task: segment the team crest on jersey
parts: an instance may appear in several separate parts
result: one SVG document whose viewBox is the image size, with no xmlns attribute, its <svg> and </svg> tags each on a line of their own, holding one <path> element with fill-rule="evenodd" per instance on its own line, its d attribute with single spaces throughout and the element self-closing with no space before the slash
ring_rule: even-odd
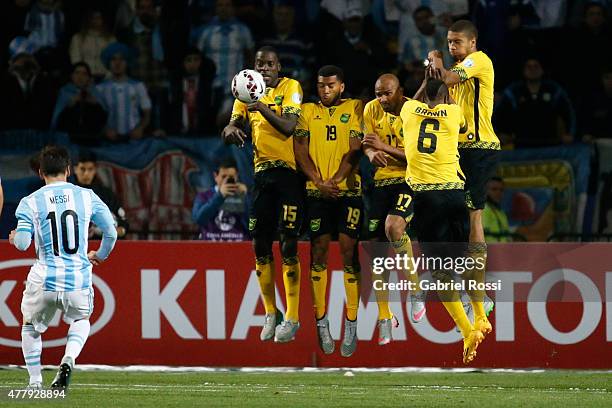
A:
<svg viewBox="0 0 612 408">
<path fill-rule="evenodd" d="M 469 140 L 473 140 L 474 139 L 474 135 L 473 133 L 469 133 L 467 136 L 468 141 Z"/>
<path fill-rule="evenodd" d="M 310 222 L 310 230 L 314 232 L 315 232 L 319 231 L 321 222 L 321 221 L 320 217 L 319 219 L 312 219 Z"/>
<path fill-rule="evenodd" d="M 465 60 L 463 64 L 465 67 L 470 68 L 474 66 L 474 61 L 470 58 L 469 58 Z"/>
<path fill-rule="evenodd" d="M 345 113 L 341 115 L 340 120 L 343 123 L 348 123 L 349 120 L 351 115 Z"/>
<path fill-rule="evenodd" d="M 378 219 L 370 219 L 369 222 L 368 228 L 370 232 L 376 231 L 376 230 L 378 227 L 380 220 Z"/>
<path fill-rule="evenodd" d="M 396 118 L 395 116 L 390 116 L 389 118 L 390 126 L 393 126 L 394 122 L 395 122 Z"/>
<path fill-rule="evenodd" d="M 256 218 L 249 218 L 249 222 L 248 227 L 249 231 L 253 231 L 254 230 L 256 226 L 257 220 Z"/>
<path fill-rule="evenodd" d="M 283 96 L 281 95 L 277 95 L 279 96 L 276 96 L 274 100 L 275 104 L 279 106 L 281 105 L 283 100 Z"/>
</svg>

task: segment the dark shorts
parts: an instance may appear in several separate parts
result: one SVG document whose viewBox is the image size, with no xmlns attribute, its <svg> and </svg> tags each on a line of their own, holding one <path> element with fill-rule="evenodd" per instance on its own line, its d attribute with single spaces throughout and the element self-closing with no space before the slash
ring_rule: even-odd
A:
<svg viewBox="0 0 612 408">
<path fill-rule="evenodd" d="M 469 237 L 468 232 L 465 227 L 468 219 L 468 211 L 465 202 L 464 190 L 434 190 L 432 191 L 423 191 L 415 192 L 414 201 L 414 218 L 412 225 L 416 233 L 419 242 L 433 243 L 444 242 L 466 242 Z"/>
<path fill-rule="evenodd" d="M 460 165 L 463 172 L 466 177 L 465 188 L 465 195 L 466 203 L 469 209 L 484 209 L 486 201 L 487 188 L 487 184 L 490 178 L 494 175 L 499 157 L 499 151 L 490 149 L 464 148 L 459 149 L 460 157 Z"/>
<path fill-rule="evenodd" d="M 307 197 L 308 226 L 311 239 L 327 234 L 333 235 L 342 233 L 354 239 L 358 239 L 363 217 L 363 204 L 362 199 L 359 195 L 358 197 L 341 197 L 336 200 L 328 200 L 316 197 Z"/>
<path fill-rule="evenodd" d="M 385 227 L 385 220 L 388 215 L 396 215 L 401 217 L 409 223 L 413 215 L 413 193 L 410 187 L 405 183 L 400 183 L 386 186 L 374 187 L 371 191 L 369 198 L 370 202 L 370 210 L 368 214 L 368 238 L 373 239 L 377 238 L 386 242 Z"/>
<path fill-rule="evenodd" d="M 255 173 L 254 180 L 253 198 L 250 211 L 249 230 L 254 239 L 260 236 L 275 236 L 277 232 L 287 236 L 298 236 L 305 214 L 304 180 L 296 171 L 286 168 L 277 167 Z"/>
</svg>

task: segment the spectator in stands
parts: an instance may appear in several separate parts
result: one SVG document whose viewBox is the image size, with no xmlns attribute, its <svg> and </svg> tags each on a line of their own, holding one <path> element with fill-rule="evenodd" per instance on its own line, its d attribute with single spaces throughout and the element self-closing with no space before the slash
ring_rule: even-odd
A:
<svg viewBox="0 0 612 408">
<path fill-rule="evenodd" d="M 425 68 L 422 61 L 415 60 L 409 66 L 405 65 L 402 65 L 398 73 L 398 77 L 404 89 L 404 95 L 413 96 L 421 86 L 425 77 Z"/>
<path fill-rule="evenodd" d="M 3 78 L 0 86 L 2 97 L 5 101 L 4 108 L 0 109 L 0 126 L 4 129 L 31 129 L 48 130 L 50 125 L 56 93 L 56 88 L 45 73 L 41 72 L 40 66 L 36 58 L 31 53 L 33 48 L 26 38 L 18 37 L 10 43 L 13 54 L 10 61 L 8 72 Z"/>
<path fill-rule="evenodd" d="M 37 48 L 49 47 L 54 48 L 58 46 L 64 34 L 64 15 L 62 11 L 60 2 L 56 0 L 37 0 L 35 5 L 31 9 L 26 18 L 24 29 L 29 35 L 29 40 L 36 44 Z"/>
<path fill-rule="evenodd" d="M 487 185 L 487 199 L 483 213 L 482 221 L 485 235 L 485 242 L 511 242 L 512 239 L 507 216 L 501 208 L 501 203 L 505 188 L 503 179 L 494 175 L 489 181 Z"/>
<path fill-rule="evenodd" d="M 25 20 L 31 6 L 32 0 L 9 0 L 0 2 L 0 63 L 2 67 L 5 67 L 10 57 L 7 45 L 16 37 L 24 35 Z"/>
<path fill-rule="evenodd" d="M 249 29 L 254 38 L 262 38 L 269 29 L 272 4 L 282 2 L 287 0 L 277 0 L 272 1 L 266 0 L 237 0 L 234 2 L 235 8 L 235 12 L 236 18 L 245 24 Z M 296 1 L 294 0 L 288 0 L 289 1 Z"/>
<path fill-rule="evenodd" d="M 612 138 L 612 65 L 602 71 L 601 80 L 601 86 L 594 92 L 583 100 L 580 106 L 579 113 L 579 119 L 582 137 L 583 141 L 588 142 L 600 138 Z"/>
<path fill-rule="evenodd" d="M 399 45 L 400 49 L 399 61 L 404 65 L 405 69 L 410 70 L 410 68 L 415 61 L 421 63 L 427 58 L 429 51 L 436 49 L 442 51 L 447 64 L 451 63 L 450 55 L 448 53 L 448 49 L 446 36 L 447 32 L 446 28 L 437 27 L 434 18 L 434 14 L 430 7 L 422 6 L 414 10 L 413 17 L 417 30 L 416 34 L 408 38 L 406 43 Z"/>
<path fill-rule="evenodd" d="M 497 123 L 502 141 L 513 141 L 517 147 L 540 147 L 572 143 L 575 131 L 575 113 L 571 102 L 566 92 L 558 83 L 544 78 L 544 71 L 539 60 L 535 58 L 530 58 L 525 62 L 523 70 L 523 79 L 513 83 L 506 88 L 496 114 Z"/>
<path fill-rule="evenodd" d="M 218 170 L 214 175 L 216 184 L 214 188 L 197 194 L 193 205 L 192 216 L 195 221 L 201 228 L 200 239 L 214 241 L 241 241 L 249 239 L 248 232 L 247 218 L 248 210 L 247 189 L 245 185 L 239 182 L 237 166 L 234 160 L 228 159 L 221 163 Z"/>
<path fill-rule="evenodd" d="M 597 3 L 604 7 L 606 16 L 612 16 L 612 1 L 608 0 L 573 0 L 570 11 L 567 19 L 570 26 L 577 27 L 581 25 L 583 21 L 585 13 L 585 9 L 594 3 Z"/>
<path fill-rule="evenodd" d="M 206 24 L 210 22 L 215 15 L 215 0 L 190 0 L 188 3 L 188 11 L 192 28 L 193 27 L 199 27 Z"/>
<path fill-rule="evenodd" d="M 97 162 L 95 154 L 89 151 L 81 151 L 74 166 L 74 180 L 70 180 L 78 186 L 90 189 L 108 206 L 113 216 L 119 238 L 125 237 L 129 226 L 125 211 L 122 207 L 120 202 L 114 192 L 103 184 L 96 176 L 97 172 Z M 92 224 L 89 231 L 89 238 L 99 239 L 102 235 L 100 230 Z"/>
<path fill-rule="evenodd" d="M 101 133 L 106 124 L 107 114 L 102 105 L 102 96 L 93 85 L 91 69 L 86 62 L 80 62 L 73 65 L 71 76 L 71 82 L 60 89 L 53 116 L 51 128 L 66 132 L 70 135 L 71 141 L 78 144 L 94 145 L 99 142 Z"/>
<path fill-rule="evenodd" d="M 356 69 L 345 69 L 346 95 L 353 97 L 367 97 L 371 92 L 371 83 L 378 71 L 390 66 L 384 46 L 378 37 L 376 31 L 366 31 L 364 25 L 363 14 L 360 8 L 352 8 L 345 11 L 343 23 L 344 29 L 344 35 L 333 37 L 326 45 L 326 60 L 341 67 L 360 67 Z"/>
<path fill-rule="evenodd" d="M 130 71 L 131 76 L 145 84 L 152 103 L 151 126 L 155 129 L 153 133 L 157 136 L 165 135 L 165 131 L 161 130 L 161 106 L 167 98 L 169 83 L 168 73 L 164 63 L 165 57 L 161 27 L 159 23 L 158 10 L 152 0 L 135 0 L 135 16 L 126 30 L 118 35 L 121 41 L 136 51 L 136 57 Z"/>
<path fill-rule="evenodd" d="M 110 73 L 104 66 L 101 59 L 101 53 L 109 44 L 116 41 L 114 35 L 110 32 L 102 12 L 94 9 L 88 12 L 80 31 L 73 36 L 70 45 L 70 55 L 71 63 L 74 64 L 81 61 L 87 63 L 91 69 L 92 75 L 98 82 Z"/>
<path fill-rule="evenodd" d="M 144 84 L 129 77 L 127 70 L 132 65 L 134 57 L 134 51 L 126 45 L 121 43 L 112 43 L 102 52 L 102 60 L 111 73 L 111 78 L 99 84 L 96 88 L 102 96 L 103 104 L 108 113 L 108 118 L 105 132 L 105 136 L 108 141 L 117 142 L 143 138 L 150 122 L 151 114 L 151 102 Z"/>
<path fill-rule="evenodd" d="M 366 15 L 369 10 L 369 6 L 367 1 L 359 0 L 322 0 L 320 3 L 320 7 L 325 11 L 330 14 L 334 17 L 340 22 L 344 20 L 346 12 L 349 9 L 357 10 L 362 17 Z"/>
<path fill-rule="evenodd" d="M 206 56 L 214 61 L 216 68 L 216 74 L 213 84 L 214 98 L 212 103 L 220 108 L 216 123 L 220 125 L 228 122 L 234 100 L 231 94 L 230 86 L 233 76 L 243 68 L 252 66 L 254 43 L 251 32 L 247 26 L 236 19 L 233 0 L 216 0 L 216 16 L 207 24 L 194 30 L 193 37 L 194 44 Z"/>
<path fill-rule="evenodd" d="M 171 133 L 178 133 L 198 136 L 215 134 L 215 108 L 212 103 L 212 84 L 215 74 L 215 66 L 213 61 L 202 55 L 199 49 L 193 47 L 186 52 L 183 61 L 182 74 L 172 81 L 169 94 L 166 122 L 164 128 Z"/>
<path fill-rule="evenodd" d="M 449 27 L 452 22 L 450 13 L 451 9 L 459 14 L 465 13 L 467 4 L 461 4 L 468 1 L 453 1 L 453 3 L 460 3 L 459 5 L 449 8 L 450 1 L 446 0 L 394 0 L 395 5 L 399 10 L 399 29 L 398 44 L 404 44 L 408 43 L 411 37 L 418 34 L 418 30 L 413 17 L 415 11 L 420 7 L 424 6 L 429 7 L 434 15 L 438 25 L 445 27 Z M 402 52 L 401 48 L 399 51 Z"/>
<path fill-rule="evenodd" d="M 153 0 L 136 0 L 136 13 L 130 25 L 119 36 L 120 41 L 124 43 L 136 51 L 136 56 L 133 66 L 129 68 L 132 77 L 140 81 L 144 82 L 150 94 L 155 94 L 160 90 L 167 87 L 168 83 L 167 73 L 164 64 L 164 52 L 162 44 L 162 36 L 159 21 L 158 13 Z"/>
<path fill-rule="evenodd" d="M 487 182 L 487 200 L 482 215 L 482 223 L 484 230 L 486 242 L 512 242 L 512 235 L 508 222 L 508 217 L 501 207 L 501 202 L 504 195 L 504 180 L 500 177 L 494 176 Z"/>
<path fill-rule="evenodd" d="M 606 10 L 600 2 L 589 2 L 584 9 L 583 24 L 569 36 L 568 46 L 575 50 L 573 57 L 568 59 L 566 63 L 560 64 L 566 68 L 564 76 L 566 84 L 574 84 L 575 94 L 586 96 L 599 86 L 599 79 L 602 68 L 612 65 L 612 53 L 608 52 L 612 38 L 612 31 L 610 27 Z M 575 80 L 575 72 L 580 72 L 580 81 Z M 589 63 L 585 63 L 586 60 L 593 60 Z"/>
<path fill-rule="evenodd" d="M 305 37 L 302 33 L 298 32 L 295 23 L 295 8 L 291 0 L 280 0 L 273 6 L 273 18 L 274 24 L 273 31 L 270 36 L 265 37 L 261 43 L 262 46 L 273 46 L 277 51 L 281 65 L 281 76 L 292 78 L 301 82 L 303 89 L 305 84 L 310 82 L 313 74 L 314 60 L 314 56 L 312 52 L 312 44 Z"/>
<path fill-rule="evenodd" d="M 135 15 L 135 0 L 119 0 L 116 8 L 115 17 L 115 23 L 114 32 L 120 32 L 128 28 L 132 22 Z"/>
</svg>

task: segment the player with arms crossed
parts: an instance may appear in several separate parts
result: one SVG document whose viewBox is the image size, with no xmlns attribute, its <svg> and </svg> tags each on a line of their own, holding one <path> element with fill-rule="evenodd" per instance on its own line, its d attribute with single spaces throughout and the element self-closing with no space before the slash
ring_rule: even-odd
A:
<svg viewBox="0 0 612 408">
<path fill-rule="evenodd" d="M 432 51 L 429 55 L 433 69 L 440 70 L 442 79 L 449 88 L 450 94 L 462 110 L 468 123 L 467 131 L 461 134 L 459 140 L 460 164 L 466 176 L 466 201 L 469 209 L 470 231 L 469 235 L 470 245 L 468 252 L 471 257 L 486 259 L 486 246 L 482 221 L 482 213 L 486 200 L 487 183 L 493 174 L 497 163 L 500 144 L 492 125 L 494 85 L 494 70 L 492 62 L 484 52 L 477 50 L 478 33 L 474 24 L 466 20 L 459 20 L 450 26 L 447 36 L 449 51 L 456 63 L 449 71 L 444 68 L 441 51 Z M 485 335 L 493 331 L 487 317 L 495 305 L 485 295 L 484 291 L 468 291 L 474 312 L 474 323 Z M 484 282 L 485 268 L 477 268 L 468 272 L 469 276 L 479 282 Z"/>
<path fill-rule="evenodd" d="M 466 241 L 467 237 L 463 227 L 467 214 L 464 192 L 464 178 L 459 164 L 458 139 L 460 131 L 466 129 L 466 121 L 459 106 L 451 102 L 446 85 L 440 79 L 428 78 L 425 87 L 425 96 L 427 103 L 414 100 L 406 102 L 401 111 L 407 167 L 406 178 L 414 193 L 414 224 L 419 242 L 426 256 L 445 257 L 447 247 L 454 248 L 449 243 Z M 446 309 L 461 331 L 464 341 L 463 361 L 466 365 L 473 360 L 476 354 L 476 349 L 484 337 L 480 330 L 471 324 L 456 291 L 438 291 L 439 295 Z M 453 282 L 453 277 L 450 271 L 432 271 L 432 275 L 442 281 Z"/>
<path fill-rule="evenodd" d="M 362 206 L 360 177 L 356 172 L 360 156 L 362 135 L 361 126 L 363 106 L 361 100 L 341 99 L 341 95 L 344 90 L 344 73 L 339 67 L 328 65 L 318 71 L 317 87 L 320 103 L 304 103 L 294 136 L 294 147 L 297 163 L 307 178 L 307 206 L 311 243 L 311 260 L 310 273 L 318 337 L 321 349 L 327 354 L 333 353 L 335 346 L 329 330 L 329 322 L 326 314 L 327 266 L 329 244 L 333 234 L 337 233 L 344 269 L 344 283 L 347 302 L 344 336 L 341 348 L 341 356 L 350 357 L 357 347 L 357 313 L 359 305 L 360 273 L 357 244 L 362 218 Z"/>
<path fill-rule="evenodd" d="M 70 171 L 69 153 L 64 148 L 51 146 L 43 149 L 40 154 L 40 174 L 46 185 L 20 201 L 16 211 L 17 229 L 10 232 L 9 242 L 22 252 L 28 249 L 34 236 L 37 258 L 28 275 L 21 305 L 23 315 L 22 338 L 22 349 L 30 379 L 28 389 L 42 389 L 41 361 L 42 337 L 58 308 L 63 312 L 64 320 L 69 326 L 65 353 L 51 387 L 56 388 L 68 387 L 76 359 L 82 350 L 90 331 L 89 319 L 93 310 L 92 264 L 98 265 L 108 257 L 114 246 L 117 234 L 112 215 L 109 209 L 92 190 L 79 187 L 67 182 Z M 99 250 L 88 252 L 88 228 L 91 220 L 101 229 L 103 236 Z"/>
<path fill-rule="evenodd" d="M 264 325 L 260 335 L 262 342 L 274 338 L 275 342 L 287 342 L 293 340 L 299 325 L 300 266 L 297 251 L 297 240 L 303 217 L 304 205 L 303 181 L 296 171 L 292 136 L 301 111 L 302 91 L 298 81 L 288 78 L 279 78 L 280 65 L 276 51 L 271 47 L 262 47 L 256 52 L 254 69 L 263 75 L 266 86 L 265 95 L 258 101 L 247 105 L 239 100 L 235 100 L 230 121 L 221 134 L 225 142 L 243 146 L 246 136 L 244 129 L 248 122 L 251 128 L 254 152 L 255 182 L 249 220 L 249 229 L 253 237 L 257 275 L 266 313 Z M 278 229 L 280 233 L 283 277 L 287 306 L 285 319 L 276 306 L 274 277 L 275 273 L 272 246 Z"/>
<path fill-rule="evenodd" d="M 406 228 L 413 215 L 412 192 L 405 180 L 406 162 L 403 141 L 402 121 L 399 115 L 403 106 L 409 99 L 404 96 L 398 78 L 392 74 L 382 74 L 375 83 L 375 99 L 367 103 L 364 110 L 364 131 L 363 150 L 376 169 L 374 177 L 374 186 L 370 198 L 370 211 L 368 215 L 368 231 L 372 241 L 388 240 L 398 254 L 412 256 L 412 247 Z M 378 324 L 379 330 L 378 345 L 384 345 L 392 342 L 392 326 L 398 327 L 398 323 L 389 306 L 388 290 L 376 290 L 379 318 Z M 420 321 L 426 312 L 421 290 L 411 293 L 411 318 L 415 323 Z M 416 271 L 405 270 L 406 277 L 418 287 L 419 281 Z M 374 278 L 388 280 L 388 275 Z M 380 223 L 384 218 L 384 225 Z"/>
</svg>

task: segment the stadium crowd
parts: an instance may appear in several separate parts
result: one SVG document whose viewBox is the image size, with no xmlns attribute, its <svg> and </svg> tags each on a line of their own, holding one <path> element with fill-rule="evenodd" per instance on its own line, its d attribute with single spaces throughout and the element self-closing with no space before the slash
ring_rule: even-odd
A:
<svg viewBox="0 0 612 408">
<path fill-rule="evenodd" d="M 447 64 L 451 63 L 446 44 L 446 29 L 459 18 L 471 19 L 479 29 L 479 47 L 492 58 L 496 72 L 494 126 L 504 149 L 566 145 L 609 137 L 612 118 L 612 53 L 606 51 L 612 38 L 609 21 L 612 2 L 579 0 L 390 0 L 6 0 L 0 7 L 0 60 L 4 68 L 0 80 L 0 94 L 4 101 L 0 114 L 0 131 L 20 129 L 56 130 L 68 133 L 72 142 L 84 146 L 110 145 L 137 139 L 178 135 L 196 138 L 217 137 L 230 118 L 233 99 L 229 88 L 233 75 L 242 68 L 253 66 L 254 50 L 269 44 L 278 50 L 283 75 L 298 80 L 304 91 L 304 102 L 316 101 L 315 75 L 321 64 L 334 64 L 345 68 L 346 97 L 372 100 L 374 79 L 383 72 L 396 73 L 408 97 L 415 93 L 425 76 L 423 61 L 431 49 L 442 50 Z"/>
<path fill-rule="evenodd" d="M 612 91 L 612 53 L 605 52 L 612 37 L 608 17 L 612 2 L 576 0 L 516 0 L 503 2 L 463 0 L 372 0 L 181 0 L 177 1 L 141 0 L 81 1 L 73 0 L 11 0 L 2 3 L 2 33 L 0 48 L 4 70 L 1 83 L 2 99 L 12 102 L 0 111 L 0 129 L 56 129 L 68 132 L 77 143 L 94 144 L 170 134 L 216 135 L 228 121 L 232 99 L 229 85 L 234 74 L 245 66 L 251 67 L 255 48 L 269 44 L 279 49 L 283 75 L 300 80 L 307 101 L 316 97 L 313 88 L 315 68 L 327 62 L 346 68 L 346 96 L 370 100 L 373 95 L 372 81 L 382 72 L 397 72 L 408 96 L 415 92 L 424 75 L 422 62 L 430 49 L 446 50 L 445 30 L 455 19 L 468 17 L 476 23 L 480 33 L 479 46 L 492 58 L 497 72 L 495 125 L 505 147 L 547 146 L 608 137 Z M 138 96 L 124 101 L 118 96 L 121 92 Z M 124 77 L 131 79 L 119 88 L 115 83 Z"/>
</svg>

